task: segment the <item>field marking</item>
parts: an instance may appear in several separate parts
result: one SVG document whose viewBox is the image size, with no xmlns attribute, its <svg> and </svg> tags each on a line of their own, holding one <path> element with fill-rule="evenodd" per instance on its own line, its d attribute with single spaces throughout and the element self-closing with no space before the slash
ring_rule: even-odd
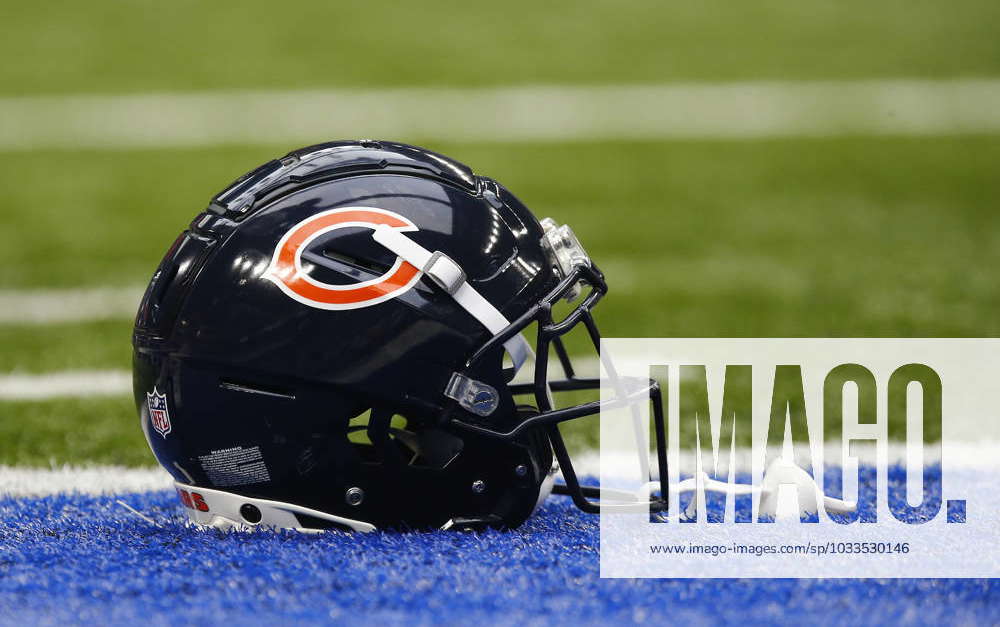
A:
<svg viewBox="0 0 1000 627">
<path fill-rule="evenodd" d="M 42 496 L 61 493 L 106 494 L 141 492 L 169 489 L 173 481 L 169 474 L 160 467 L 130 468 L 119 466 L 72 466 L 68 465 L 52 468 L 25 468 L 0 465 L 0 496 Z"/>
<path fill-rule="evenodd" d="M 72 370 L 37 374 L 10 373 L 0 376 L 0 401 L 23 400 L 46 400 L 60 398 L 79 398 L 109 396 L 122 396 L 130 394 L 132 390 L 132 376 L 129 370 Z"/>
<path fill-rule="evenodd" d="M 129 287 L 108 287 L 61 289 L 0 290 L 0 324 L 19 324 L 38 325 L 113 319 L 126 319 L 135 317 L 144 287 L 133 286 Z"/>
<path fill-rule="evenodd" d="M 277 143 L 291 146 L 338 138 L 378 137 L 420 140 L 508 142 L 637 139 L 748 139 L 782 137 L 823 137 L 847 135 L 938 135 L 1000 133 L 1000 78 L 923 80 L 899 79 L 886 80 L 704 83 L 578 86 L 542 85 L 489 88 L 414 88 L 196 92 L 12 97 L 0 98 L 0 151 L 32 151 L 42 149 L 128 149 Z"/>
</svg>

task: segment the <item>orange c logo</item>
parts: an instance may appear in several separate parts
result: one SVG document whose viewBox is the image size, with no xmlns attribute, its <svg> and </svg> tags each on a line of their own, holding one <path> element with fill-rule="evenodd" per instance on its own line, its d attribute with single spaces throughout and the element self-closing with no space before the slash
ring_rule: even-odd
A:
<svg viewBox="0 0 1000 627">
<path fill-rule="evenodd" d="M 405 292 L 419 280 L 421 271 L 398 257 L 390 269 L 375 279 L 348 285 L 327 284 L 313 279 L 306 274 L 301 265 L 301 253 L 316 237 L 339 228 L 354 227 L 375 228 L 380 225 L 386 225 L 404 231 L 417 231 L 417 227 L 409 219 L 388 210 L 364 207 L 347 207 L 318 213 L 298 223 L 285 234 L 278 243 L 269 266 L 263 277 L 273 282 L 287 295 L 295 300 L 312 307 L 330 310 L 341 310 L 368 307 L 395 297 Z"/>
</svg>

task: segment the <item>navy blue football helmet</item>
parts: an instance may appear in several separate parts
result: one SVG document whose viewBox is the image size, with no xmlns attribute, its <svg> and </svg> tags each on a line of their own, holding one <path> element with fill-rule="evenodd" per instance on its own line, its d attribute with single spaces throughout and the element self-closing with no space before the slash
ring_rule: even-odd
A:
<svg viewBox="0 0 1000 627">
<path fill-rule="evenodd" d="M 451 159 L 418 147 L 388 142 L 331 142 L 298 150 L 250 172 L 222 191 L 176 240 L 155 272 L 141 303 L 134 330 L 134 393 L 143 431 L 157 460 L 175 479 L 180 498 L 194 523 L 219 527 L 260 526 L 305 529 L 444 528 L 517 527 L 551 492 L 559 468 L 565 481 L 553 487 L 587 512 L 600 511 L 598 488 L 580 486 L 558 427 L 559 422 L 599 413 L 601 401 L 555 409 L 551 392 L 599 388 L 601 380 L 576 376 L 561 337 L 581 324 L 597 349 L 600 335 L 590 311 L 607 291 L 605 280 L 568 227 L 537 218 L 504 187 Z M 664 429 L 657 386 L 642 388 L 646 403 L 652 394 L 659 468 L 665 472 Z M 513 383 L 516 370 L 533 358 L 535 366 L 530 382 Z M 551 310 L 562 299 L 579 299 L 566 316 L 556 321 Z M 554 351 L 566 377 L 549 379 L 549 352 Z M 652 509 L 665 509 L 666 473 L 661 471 L 660 494 L 649 504 Z M 532 345 L 521 332 L 535 326 Z"/>
</svg>

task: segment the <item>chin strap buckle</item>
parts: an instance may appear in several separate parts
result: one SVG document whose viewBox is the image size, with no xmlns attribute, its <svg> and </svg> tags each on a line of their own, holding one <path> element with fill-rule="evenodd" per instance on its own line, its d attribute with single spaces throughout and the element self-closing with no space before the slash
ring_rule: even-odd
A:
<svg viewBox="0 0 1000 627">
<path fill-rule="evenodd" d="M 466 274 L 456 262 L 440 251 L 434 251 L 421 270 L 448 294 L 454 296 L 466 281 Z"/>
<path fill-rule="evenodd" d="M 496 389 L 492 386 L 455 372 L 452 376 L 444 391 L 445 396 L 457 401 L 462 408 L 481 417 L 489 416 L 495 411 L 499 403 L 499 395 Z"/>
</svg>

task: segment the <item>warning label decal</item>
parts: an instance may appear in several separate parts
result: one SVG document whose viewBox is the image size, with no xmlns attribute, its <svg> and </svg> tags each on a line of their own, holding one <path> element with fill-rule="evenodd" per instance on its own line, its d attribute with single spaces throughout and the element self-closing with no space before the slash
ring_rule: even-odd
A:
<svg viewBox="0 0 1000 627">
<path fill-rule="evenodd" d="M 262 483 L 270 481 L 270 474 L 263 460 L 259 445 L 248 448 L 239 446 L 213 451 L 206 455 L 199 456 L 199 461 L 209 480 L 215 487 L 223 487 Z"/>
</svg>

